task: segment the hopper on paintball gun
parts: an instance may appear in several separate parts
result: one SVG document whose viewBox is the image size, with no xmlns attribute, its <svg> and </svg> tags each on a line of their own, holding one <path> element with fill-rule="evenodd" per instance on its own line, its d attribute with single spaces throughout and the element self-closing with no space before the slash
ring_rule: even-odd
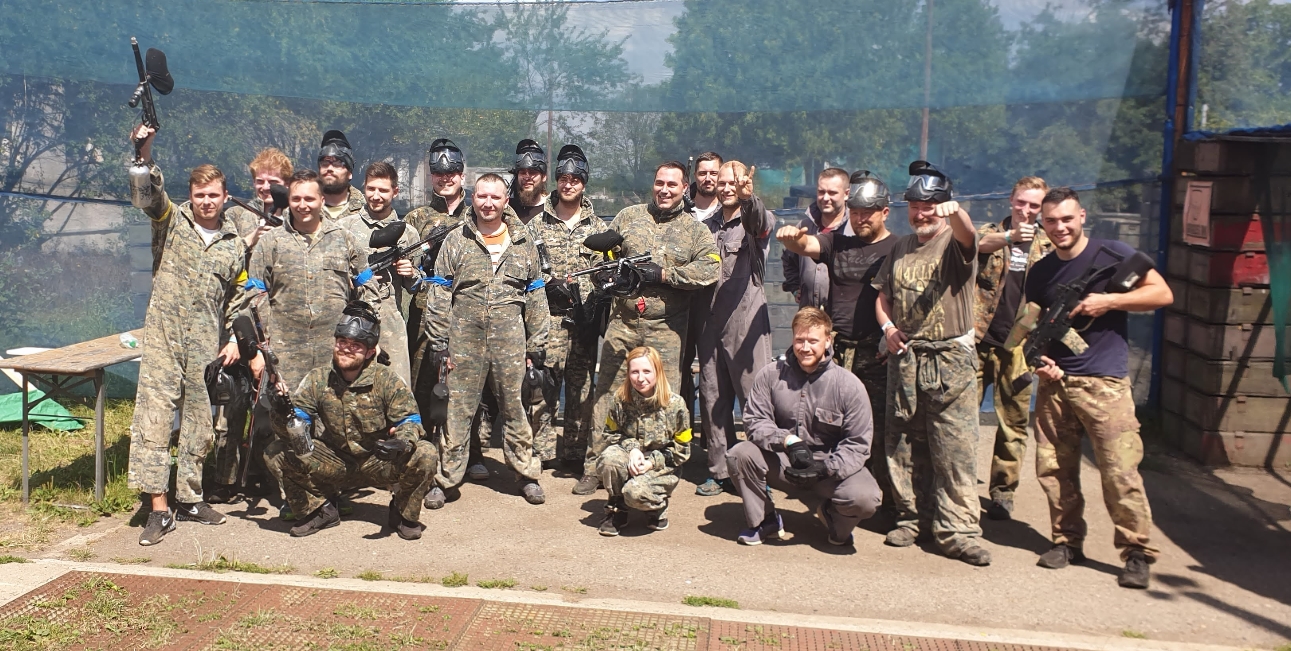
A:
<svg viewBox="0 0 1291 651">
<path fill-rule="evenodd" d="M 168 95 L 174 88 L 174 82 L 168 70 L 165 54 L 160 50 L 153 48 L 147 49 L 146 58 L 141 55 L 136 37 L 130 37 L 139 78 L 138 83 L 128 103 L 129 108 L 142 107 L 141 124 L 156 130 L 160 128 L 152 93 L 153 88 L 162 95 Z M 143 140 L 134 140 L 135 157 L 128 169 L 128 175 L 131 191 L 131 201 L 136 208 L 144 209 L 151 205 L 153 199 L 150 167 L 147 161 L 143 159 L 142 152 Z"/>
</svg>

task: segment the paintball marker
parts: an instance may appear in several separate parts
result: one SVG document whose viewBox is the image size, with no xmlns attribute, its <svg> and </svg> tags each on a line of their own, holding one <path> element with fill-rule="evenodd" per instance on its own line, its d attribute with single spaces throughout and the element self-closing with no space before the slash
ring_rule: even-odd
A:
<svg viewBox="0 0 1291 651">
<path fill-rule="evenodd" d="M 243 315 L 235 318 L 232 327 L 241 358 L 249 362 L 258 353 L 262 354 L 264 359 L 264 368 L 252 402 L 253 406 L 260 404 L 262 399 L 269 412 L 290 413 L 293 407 L 290 397 L 282 383 L 282 379 L 278 369 L 278 359 L 264 334 L 258 310 L 254 305 L 250 308 L 254 319 Z M 252 456 L 253 434 L 256 430 L 254 421 L 256 411 L 253 407 L 250 425 L 248 429 L 249 434 L 244 441 L 246 448 L 239 477 L 239 485 L 245 489 Z"/>
<path fill-rule="evenodd" d="M 1083 354 L 1089 347 L 1077 333 L 1092 324 L 1093 318 L 1086 315 L 1071 316 L 1072 312 L 1090 292 L 1090 288 L 1100 280 L 1107 279 L 1106 293 L 1124 293 L 1130 291 L 1154 266 L 1152 259 L 1141 251 L 1127 257 L 1101 246 L 1094 256 L 1089 269 L 1071 282 L 1057 285 L 1052 302 L 1048 308 L 1041 309 L 1036 303 L 1027 303 L 1005 343 L 1006 348 L 1017 346 L 1025 336 L 1024 358 L 1032 370 L 1042 365 L 1040 357 L 1046 354 L 1052 342 L 1059 341 L 1075 354 Z M 1115 262 L 1101 266 L 1094 264 L 1102 254 L 1115 258 Z M 1030 373 L 1018 379 L 1030 384 Z"/>
<path fill-rule="evenodd" d="M 289 202 L 288 187 L 274 183 L 270 188 L 273 208 L 269 213 L 255 208 L 246 202 L 236 197 L 230 196 L 230 201 L 263 219 L 266 225 L 273 227 L 283 226 L 284 220 L 278 216 L 282 211 L 288 208 Z"/>
<path fill-rule="evenodd" d="M 151 90 L 155 89 L 162 95 L 167 95 L 173 90 L 174 82 L 168 70 L 165 55 L 162 51 L 149 47 L 145 58 L 141 56 L 137 39 L 131 36 L 131 42 L 138 73 L 139 81 L 128 103 L 129 108 L 136 108 L 142 104 L 141 123 L 157 131 L 160 127 Z M 143 160 L 141 149 L 143 140 L 134 140 L 135 157 L 128 169 L 128 176 L 130 183 L 132 204 L 139 209 L 147 208 L 152 202 L 152 186 L 148 161 Z"/>
<path fill-rule="evenodd" d="M 440 243 L 455 229 L 461 226 L 464 222 L 460 221 L 450 225 L 436 226 L 426 237 L 413 244 L 403 247 L 395 246 L 407 225 L 403 222 L 398 222 L 374 231 L 369 240 L 369 249 L 389 248 L 385 252 L 374 253 L 369 256 L 368 267 L 362 270 L 354 279 L 355 286 L 360 286 L 371 280 L 375 275 L 384 271 L 395 264 L 398 260 L 406 258 L 418 251 L 427 252 Z"/>
</svg>

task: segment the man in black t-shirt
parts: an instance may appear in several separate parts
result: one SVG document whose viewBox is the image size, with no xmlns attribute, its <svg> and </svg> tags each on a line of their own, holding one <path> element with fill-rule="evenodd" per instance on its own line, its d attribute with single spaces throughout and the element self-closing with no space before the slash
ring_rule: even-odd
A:
<svg viewBox="0 0 1291 651">
<path fill-rule="evenodd" d="M 978 258 L 977 293 L 975 305 L 976 348 L 980 364 L 977 373 L 980 404 L 988 387 L 994 386 L 994 403 L 997 425 L 989 481 L 990 504 L 985 513 L 994 520 L 1010 520 L 1013 507 L 1013 497 L 1018 485 L 1022 461 L 1025 455 L 1032 388 L 1031 378 L 1020 347 L 1006 348 L 1004 343 L 1015 322 L 1028 272 L 1036 262 L 1052 250 L 1052 245 L 1036 224 L 1044 195 L 1050 189 L 1042 178 L 1032 176 L 1022 178 L 1014 185 L 1010 199 L 1010 215 L 1000 222 L 984 224 L 978 231 L 980 237 Z"/>
<path fill-rule="evenodd" d="M 834 361 L 853 372 L 863 383 L 871 401 L 875 432 L 884 432 L 887 388 L 886 346 L 874 312 L 878 291 L 871 283 L 897 240 L 885 227 L 889 211 L 889 191 L 884 183 L 864 170 L 851 174 L 848 200 L 848 219 L 843 228 L 812 235 L 802 226 L 785 226 L 775 234 L 785 249 L 824 264 L 829 272 L 830 289 L 826 306 L 834 327 Z M 883 492 L 885 505 L 891 507 L 892 497 L 882 436 L 875 436 L 867 464 Z"/>
<path fill-rule="evenodd" d="M 1149 585 L 1149 564 L 1155 561 L 1159 551 L 1149 545 L 1151 515 L 1138 465 L 1144 453 L 1128 377 L 1127 313 L 1157 310 L 1174 302 L 1172 292 L 1159 273 L 1150 269 L 1130 292 L 1105 294 L 1107 279 L 1095 283 L 1071 315 L 1087 317 L 1092 321 L 1078 332 L 1089 348 L 1077 355 L 1060 342 L 1051 344 L 1036 372 L 1040 379 L 1036 408 L 1037 428 L 1037 477 L 1049 501 L 1054 546 L 1040 557 L 1038 565 L 1055 570 L 1085 560 L 1082 549 L 1087 529 L 1083 515 L 1084 499 L 1080 489 L 1081 437 L 1088 435 L 1102 480 L 1103 496 L 1115 528 L 1115 543 L 1126 566 L 1117 580 L 1122 587 L 1144 589 Z M 1048 308 L 1059 285 L 1071 282 L 1091 268 L 1115 264 L 1118 256 L 1128 260 L 1135 250 L 1122 242 L 1090 239 L 1083 232 L 1085 214 L 1075 190 L 1058 187 L 1044 196 L 1041 223 L 1056 252 L 1034 264 L 1025 283 L 1025 300 Z"/>
</svg>

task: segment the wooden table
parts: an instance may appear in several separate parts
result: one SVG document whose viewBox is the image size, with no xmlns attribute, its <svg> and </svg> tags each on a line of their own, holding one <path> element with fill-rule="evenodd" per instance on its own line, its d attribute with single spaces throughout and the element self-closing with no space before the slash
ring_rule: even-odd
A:
<svg viewBox="0 0 1291 651">
<path fill-rule="evenodd" d="M 12 369 L 23 375 L 22 390 L 23 397 L 22 416 L 22 493 L 24 505 L 29 502 L 29 435 L 30 431 L 29 410 L 34 404 L 61 396 L 72 398 L 70 390 L 92 381 L 96 394 L 95 417 L 95 500 L 102 500 L 104 496 L 104 410 L 105 392 L 104 371 L 106 367 L 141 358 L 141 348 L 124 348 L 118 334 L 100 338 L 30 355 L 0 360 L 0 368 Z M 35 403 L 29 403 L 29 383 L 40 386 L 47 394 Z M 142 345 L 143 329 L 130 332 Z"/>
</svg>

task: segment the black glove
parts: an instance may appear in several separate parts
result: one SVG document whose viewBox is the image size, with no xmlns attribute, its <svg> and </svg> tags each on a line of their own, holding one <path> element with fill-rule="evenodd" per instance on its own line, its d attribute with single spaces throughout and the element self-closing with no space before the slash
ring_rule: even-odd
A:
<svg viewBox="0 0 1291 651">
<path fill-rule="evenodd" d="M 820 479 L 828 477 L 828 470 L 823 461 L 813 461 L 805 468 L 792 468 L 785 469 L 785 476 L 787 481 L 799 486 L 806 486 L 811 484 Z"/>
<path fill-rule="evenodd" d="M 787 446 L 786 447 L 786 453 L 789 459 L 792 468 L 800 470 L 810 467 L 813 461 L 813 455 L 807 444 L 803 440 L 799 440 Z"/>
<path fill-rule="evenodd" d="M 377 363 L 386 366 L 390 366 L 392 362 L 390 355 L 384 350 L 381 350 L 377 355 L 375 359 Z"/>
<path fill-rule="evenodd" d="M 642 282 L 646 284 L 663 284 L 663 268 L 655 262 L 647 262 L 637 265 L 641 274 Z"/>
<path fill-rule="evenodd" d="M 406 440 L 392 437 L 377 441 L 373 454 L 379 459 L 385 461 L 396 461 L 411 451 L 413 446 Z"/>
<path fill-rule="evenodd" d="M 436 372 L 442 366 L 445 359 L 449 357 L 449 352 L 447 348 L 437 351 L 431 349 L 429 361 L 432 369 Z"/>
<path fill-rule="evenodd" d="M 533 367 L 540 369 L 545 367 L 545 361 L 546 357 L 545 350 L 540 350 L 526 353 L 526 359 L 530 361 Z"/>
<path fill-rule="evenodd" d="M 549 306 L 549 312 L 553 315 L 563 315 L 571 309 L 574 305 L 570 286 L 563 280 L 554 280 L 544 286 Z"/>
</svg>

